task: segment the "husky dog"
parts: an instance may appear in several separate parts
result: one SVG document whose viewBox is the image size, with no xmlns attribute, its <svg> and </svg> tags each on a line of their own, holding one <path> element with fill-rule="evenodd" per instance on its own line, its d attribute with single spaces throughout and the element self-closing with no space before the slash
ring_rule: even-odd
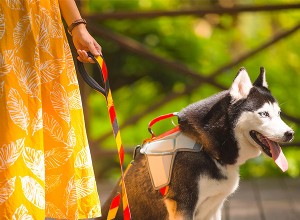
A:
<svg viewBox="0 0 300 220">
<path fill-rule="evenodd" d="M 130 168 L 125 176 L 125 182 L 131 213 L 133 220 L 193 220 L 221 220 L 221 210 L 225 199 L 237 189 L 239 181 L 239 166 L 249 159 L 259 156 L 262 152 L 273 159 L 278 166 L 284 171 L 289 167 L 278 143 L 289 142 L 293 139 L 294 131 L 281 120 L 279 104 L 271 94 L 266 81 L 264 68 L 262 67 L 259 75 L 253 85 L 245 69 L 241 68 L 232 84 L 230 89 L 190 105 L 179 112 L 178 119 L 180 131 L 202 146 L 201 152 L 178 152 L 175 158 L 168 193 L 163 196 L 153 188 L 145 156 L 138 151 Z M 103 208 L 103 219 L 106 219 L 111 200 L 121 189 L 117 185 Z M 120 207 L 116 219 L 122 219 L 122 210 Z"/>
</svg>

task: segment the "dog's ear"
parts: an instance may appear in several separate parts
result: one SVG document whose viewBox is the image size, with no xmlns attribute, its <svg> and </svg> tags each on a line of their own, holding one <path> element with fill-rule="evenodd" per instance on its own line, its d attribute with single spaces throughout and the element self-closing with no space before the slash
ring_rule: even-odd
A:
<svg viewBox="0 0 300 220">
<path fill-rule="evenodd" d="M 240 69 L 236 77 L 231 86 L 230 90 L 230 94 L 234 100 L 238 100 L 247 97 L 249 93 L 251 88 L 253 87 L 251 81 L 245 68 L 240 68 Z"/>
<path fill-rule="evenodd" d="M 268 85 L 266 81 L 266 74 L 265 69 L 264 67 L 260 67 L 260 73 L 258 77 L 255 81 L 253 85 L 259 87 L 263 87 L 268 88 Z"/>
</svg>

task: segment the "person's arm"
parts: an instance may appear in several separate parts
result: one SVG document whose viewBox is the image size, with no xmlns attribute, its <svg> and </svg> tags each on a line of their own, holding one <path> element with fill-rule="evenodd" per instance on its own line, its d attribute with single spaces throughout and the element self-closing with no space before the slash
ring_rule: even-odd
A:
<svg viewBox="0 0 300 220">
<path fill-rule="evenodd" d="M 73 42 L 79 56 L 77 57 L 80 61 L 85 62 L 93 62 L 93 60 L 92 59 L 88 57 L 87 52 L 91 52 L 94 56 L 99 56 L 101 53 L 101 47 L 96 41 L 89 33 L 86 28 L 85 24 L 82 23 L 75 26 L 72 30 L 72 34 Z M 61 13 L 67 24 L 69 26 L 75 21 L 81 19 L 81 16 L 76 4 L 74 0 L 58 0 L 60 7 Z"/>
<path fill-rule="evenodd" d="M 66 22 L 69 27 L 75 20 L 81 19 L 81 16 L 76 4 L 74 0 L 58 0 L 60 8 L 62 15 Z"/>
</svg>

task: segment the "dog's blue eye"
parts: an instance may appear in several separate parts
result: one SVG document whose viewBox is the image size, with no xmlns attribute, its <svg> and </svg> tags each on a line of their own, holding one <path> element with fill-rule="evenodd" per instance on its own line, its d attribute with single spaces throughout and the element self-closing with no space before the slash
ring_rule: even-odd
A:
<svg viewBox="0 0 300 220">
<path fill-rule="evenodd" d="M 262 112 L 257 113 L 262 117 L 269 117 L 269 113 L 266 111 Z"/>
</svg>

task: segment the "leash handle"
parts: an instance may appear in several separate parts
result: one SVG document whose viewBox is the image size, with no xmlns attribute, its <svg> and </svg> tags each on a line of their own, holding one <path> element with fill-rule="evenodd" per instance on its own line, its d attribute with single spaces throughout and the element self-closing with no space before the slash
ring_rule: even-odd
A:
<svg viewBox="0 0 300 220">
<path fill-rule="evenodd" d="M 178 112 L 174 112 L 172 113 L 171 113 L 159 116 L 150 121 L 148 125 L 148 130 L 152 136 L 153 139 L 156 136 L 153 131 L 152 128 L 153 125 L 162 120 L 173 117 L 178 116 Z"/>
<path fill-rule="evenodd" d="M 105 97 L 111 124 L 115 140 L 117 146 L 120 165 L 121 175 L 122 194 L 123 212 L 124 220 L 131 220 L 131 215 L 128 200 L 125 184 L 124 177 L 125 177 L 123 165 L 124 159 L 124 149 L 121 138 L 120 131 L 117 120 L 117 117 L 113 101 L 112 95 L 109 84 L 107 67 L 106 66 L 103 56 L 94 57 L 91 53 L 88 53 L 89 57 L 91 57 L 94 61 L 97 66 L 101 76 L 100 77 L 101 82 L 99 83 L 87 73 L 84 67 L 84 64 L 77 59 L 77 64 L 79 72 L 85 82 L 92 88 L 103 95 Z M 117 194 L 113 200 L 111 206 L 109 210 L 107 219 L 115 219 L 116 214 L 119 207 L 121 194 Z"/>
<path fill-rule="evenodd" d="M 77 59 L 77 64 L 79 72 L 83 79 L 90 87 L 99 92 L 103 95 L 106 96 L 107 92 L 106 88 L 108 88 L 110 87 L 105 85 L 105 81 L 107 81 L 107 76 L 108 78 L 107 71 L 106 64 L 105 64 L 103 56 L 100 56 L 96 58 L 90 53 L 88 53 L 89 57 L 91 57 L 94 61 L 98 68 L 101 74 L 100 73 L 101 78 L 100 76 L 101 81 L 100 84 L 93 78 L 87 73 L 84 67 L 84 64 L 78 60 Z M 100 86 L 101 83 L 104 86 Z"/>
</svg>

